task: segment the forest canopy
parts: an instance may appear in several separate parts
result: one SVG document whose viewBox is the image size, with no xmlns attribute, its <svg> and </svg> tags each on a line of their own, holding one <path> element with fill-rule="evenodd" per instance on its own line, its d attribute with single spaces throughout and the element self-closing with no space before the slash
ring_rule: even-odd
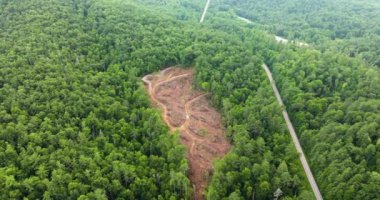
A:
<svg viewBox="0 0 380 200">
<path fill-rule="evenodd" d="M 161 117 L 159 110 L 152 107 L 141 80 L 142 76 L 173 65 L 195 68 L 195 87 L 211 93 L 211 102 L 222 114 L 227 136 L 234 147 L 224 158 L 216 161 L 213 174 L 205 193 L 205 199 L 273 199 L 273 195 L 279 188 L 283 193 L 281 199 L 313 199 L 314 197 L 281 114 L 282 108 L 277 103 L 262 66 L 265 62 L 269 65 L 299 137 L 324 199 L 357 199 L 370 200 L 380 198 L 380 70 L 370 65 L 378 65 L 379 54 L 378 5 L 376 0 L 366 1 L 350 0 L 343 6 L 341 1 L 263 1 L 258 2 L 222 0 L 214 1 L 205 24 L 198 23 L 205 1 L 145 0 L 0 0 L 0 189 L 0 199 L 191 199 L 193 188 L 188 178 L 188 165 L 185 148 L 179 142 L 179 133 L 171 133 Z M 268 34 L 267 30 L 280 36 L 311 43 L 312 47 L 299 47 L 294 44 L 280 45 Z M 235 14 L 252 20 L 253 24 L 239 23 Z"/>
<path fill-rule="evenodd" d="M 380 2 L 376 0 L 369 0 L 365 1 L 357 0 L 286 0 L 282 1 L 276 0 L 215 0 L 213 8 L 219 11 L 232 11 L 237 15 L 249 19 L 258 26 L 262 27 L 277 35 L 293 40 L 303 41 L 314 45 L 323 51 L 340 51 L 352 57 L 358 56 L 369 63 L 380 67 Z"/>
</svg>

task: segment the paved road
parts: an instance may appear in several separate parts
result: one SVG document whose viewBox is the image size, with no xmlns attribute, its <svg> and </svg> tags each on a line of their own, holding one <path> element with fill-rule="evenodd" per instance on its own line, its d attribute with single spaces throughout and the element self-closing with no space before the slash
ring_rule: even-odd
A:
<svg viewBox="0 0 380 200">
<path fill-rule="evenodd" d="M 209 7 L 210 3 L 211 0 L 207 0 L 206 4 L 204 8 L 204 10 L 201 17 L 200 22 L 201 24 L 203 22 L 206 14 Z"/>
<path fill-rule="evenodd" d="M 286 122 L 286 124 L 288 128 L 291 135 L 291 137 L 298 153 L 300 155 L 300 159 L 303 167 L 308 179 L 314 193 L 317 200 L 323 200 L 317 184 L 314 178 L 306 159 L 299 141 L 293 126 L 289 118 L 288 114 L 286 110 L 283 106 L 284 106 L 282 99 L 280 95 L 273 79 L 272 74 L 267 65 L 263 63 L 263 67 L 267 75 L 278 102 L 283 108 L 282 114 Z"/>
</svg>

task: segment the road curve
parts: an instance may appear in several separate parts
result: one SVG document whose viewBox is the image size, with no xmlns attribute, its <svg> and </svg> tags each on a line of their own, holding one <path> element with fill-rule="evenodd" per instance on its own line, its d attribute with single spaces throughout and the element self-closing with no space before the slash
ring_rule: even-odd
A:
<svg viewBox="0 0 380 200">
<path fill-rule="evenodd" d="M 211 0 L 207 0 L 206 4 L 204 8 L 204 10 L 201 17 L 200 22 L 201 24 L 203 22 L 206 14 L 209 7 L 210 3 Z"/>
<path fill-rule="evenodd" d="M 287 112 L 285 108 L 281 97 L 276 86 L 270 70 L 266 64 L 262 64 L 264 65 L 262 66 L 266 73 L 270 82 L 272 88 L 275 94 L 277 100 L 280 105 L 283 109 L 282 113 L 285 120 L 292 139 L 297 151 L 300 156 L 300 159 L 304 170 L 306 174 L 315 196 L 317 200 L 323 200 L 321 193 L 311 171 L 304 154 L 298 138 L 296 134 L 295 130 L 290 120 Z"/>
<path fill-rule="evenodd" d="M 173 77 L 172 77 L 167 80 L 160 82 L 153 87 L 151 81 L 147 80 L 153 75 L 147 75 L 142 78 L 143 82 L 148 85 L 148 87 L 149 93 L 155 103 L 156 102 L 163 110 L 162 116 L 167 123 L 171 131 L 175 131 L 178 128 L 171 125 L 169 118 L 168 120 L 168 111 L 167 107 L 163 104 L 155 97 L 154 92 L 155 92 L 157 87 L 165 83 L 181 78 L 188 76 L 190 76 L 190 74 L 183 74 Z M 169 68 L 161 72 L 161 74 L 164 74 Z"/>
<path fill-rule="evenodd" d="M 153 87 L 152 88 L 152 84 L 150 80 L 147 79 L 153 75 L 147 75 L 142 78 L 143 82 L 148 85 L 148 89 L 149 93 L 153 100 L 155 102 L 162 108 L 164 112 L 163 113 L 164 120 L 168 125 L 171 130 L 173 132 L 178 128 L 182 130 L 185 130 L 188 123 L 190 112 L 189 113 L 190 107 L 189 109 L 190 105 L 199 99 L 209 94 L 207 93 L 203 93 L 199 95 L 196 96 L 187 102 L 185 104 L 185 112 L 186 116 L 185 121 L 180 127 L 174 127 L 174 126 L 170 124 L 170 121 L 167 116 L 168 116 L 168 111 L 167 106 L 163 104 L 156 98 L 155 94 L 157 87 L 158 87 L 166 83 L 185 77 L 190 76 L 190 74 L 183 74 L 172 77 L 168 77 L 170 78 L 166 80 L 158 83 Z M 186 131 L 185 133 L 193 139 L 192 145 L 189 151 L 190 155 L 191 153 L 192 155 L 195 142 L 196 141 L 203 141 L 203 139 L 199 139 L 190 134 L 189 135 Z M 161 75 L 164 75 L 167 71 L 171 69 L 172 68 L 168 68 L 162 71 L 161 70 Z"/>
</svg>

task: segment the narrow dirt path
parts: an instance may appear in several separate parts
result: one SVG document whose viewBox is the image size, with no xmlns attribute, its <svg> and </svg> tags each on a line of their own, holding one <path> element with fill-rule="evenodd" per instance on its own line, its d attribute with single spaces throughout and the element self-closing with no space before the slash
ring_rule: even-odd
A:
<svg viewBox="0 0 380 200">
<path fill-rule="evenodd" d="M 175 127 L 171 124 L 169 119 L 168 118 L 168 110 L 166 106 L 158 100 L 154 94 L 157 88 L 158 87 L 163 84 L 167 83 L 167 82 L 182 78 L 188 76 L 192 75 L 190 74 L 183 74 L 175 77 L 171 77 L 171 75 L 169 76 L 167 80 L 163 80 L 155 84 L 153 88 L 152 86 L 152 82 L 148 80 L 150 77 L 154 77 L 152 75 L 148 75 L 143 77 L 143 82 L 148 85 L 148 90 L 150 95 L 154 102 L 158 104 L 163 110 L 163 114 L 162 115 L 165 121 L 171 130 L 171 131 L 175 131 L 177 127 Z M 164 75 L 165 71 L 163 71 L 162 70 L 161 75 Z M 172 68 L 168 68 L 164 70 L 167 70 Z"/>
<path fill-rule="evenodd" d="M 186 102 L 185 106 L 185 110 L 186 118 L 185 122 L 181 125 L 180 129 L 185 131 L 183 132 L 188 135 L 193 141 L 192 140 L 191 146 L 189 150 L 189 154 L 193 155 L 194 153 L 194 147 L 196 142 L 203 142 L 204 140 L 205 139 L 200 139 L 191 134 L 188 134 L 188 132 L 186 130 L 188 123 L 190 119 L 190 105 L 201 98 L 207 95 L 207 93 L 206 93 L 199 95 L 195 97 L 191 100 L 187 102 Z"/>
<path fill-rule="evenodd" d="M 299 153 L 301 162 L 304 170 L 307 176 L 309 182 L 311 186 L 317 200 L 323 200 L 323 199 L 317 184 L 314 178 L 309 166 L 304 154 L 301 146 L 294 128 L 289 118 L 288 114 L 286 110 L 283 106 L 284 106 L 282 99 L 274 81 L 272 74 L 270 70 L 266 64 L 263 64 L 262 68 L 263 67 L 267 75 L 279 105 L 283 107 L 283 111 L 282 112 L 292 139 L 298 153 Z"/>
<path fill-rule="evenodd" d="M 201 98 L 207 95 L 207 93 L 202 93 L 204 94 L 201 94 L 195 97 L 191 100 L 187 102 L 186 101 L 185 108 L 186 119 L 185 123 L 182 124 L 180 128 L 187 128 L 185 127 L 187 122 L 188 122 L 190 117 L 189 118 L 190 114 L 190 110 L 189 106 L 196 101 Z"/>
<path fill-rule="evenodd" d="M 176 128 L 170 124 L 167 116 L 168 110 L 167 112 L 167 107 L 160 102 L 160 101 L 156 99 L 155 95 L 153 95 L 153 89 L 151 81 L 148 80 L 149 77 L 153 77 L 150 75 L 146 75 L 148 76 L 144 76 L 142 80 L 143 80 L 144 83 L 148 85 L 148 90 L 151 97 L 153 101 L 159 105 L 163 110 L 162 117 L 163 117 L 165 122 L 167 122 L 167 124 L 171 130 L 172 131 L 174 131 Z"/>
<path fill-rule="evenodd" d="M 184 75 L 180 75 L 173 77 L 172 78 L 170 74 L 168 78 L 168 79 L 161 81 L 155 85 L 152 89 L 151 95 L 160 106 L 160 107 L 164 109 L 164 114 L 163 112 L 164 119 L 167 123 L 173 132 L 176 128 L 178 128 L 173 126 L 168 118 L 168 110 L 167 106 L 166 106 L 157 99 L 155 97 L 155 92 L 157 89 L 159 87 L 168 82 L 183 78 L 184 77 L 190 76 L 192 74 L 182 74 Z"/>
<path fill-rule="evenodd" d="M 204 10 L 201 17 L 200 22 L 201 23 L 203 23 L 204 19 L 209 7 L 210 3 L 211 0 L 207 0 L 206 4 L 205 5 Z"/>
<path fill-rule="evenodd" d="M 199 200 L 205 199 L 203 193 L 213 172 L 213 160 L 218 159 L 225 155 L 230 150 L 230 145 L 225 137 L 220 114 L 210 106 L 206 97 L 209 94 L 198 91 L 192 89 L 193 71 L 172 67 L 164 70 L 159 73 L 145 76 L 142 80 L 146 85 L 153 103 L 163 110 L 162 114 L 164 120 L 173 132 L 179 129 L 181 141 L 187 148 L 187 156 L 190 168 L 189 172 L 189 176 L 194 188 L 194 199 Z"/>
</svg>

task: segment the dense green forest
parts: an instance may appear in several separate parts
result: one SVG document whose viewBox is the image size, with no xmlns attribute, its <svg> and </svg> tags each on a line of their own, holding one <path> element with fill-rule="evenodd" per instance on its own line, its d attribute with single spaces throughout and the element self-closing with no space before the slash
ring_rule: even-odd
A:
<svg viewBox="0 0 380 200">
<path fill-rule="evenodd" d="M 268 37 L 248 30 L 231 21 L 215 17 L 209 20 L 213 28 L 238 35 L 242 38 L 246 49 L 250 49 L 262 56 L 262 60 L 271 66 L 276 80 L 290 115 L 295 125 L 322 193 L 325 199 L 376 199 L 380 197 L 378 189 L 380 185 L 380 148 L 379 144 L 380 122 L 380 74 L 378 69 L 366 66 L 358 59 L 353 59 L 344 55 L 327 53 L 321 53 L 316 50 L 291 46 L 278 45 Z M 217 90 L 211 86 L 214 94 L 227 95 L 229 84 L 238 86 L 234 89 L 234 93 L 245 89 L 252 90 L 248 84 L 253 75 L 258 73 L 246 72 L 232 80 L 223 78 L 219 79 L 217 75 L 211 76 L 211 85 L 221 85 Z M 243 171 L 236 168 L 237 159 L 227 166 L 229 156 L 227 156 L 221 168 L 217 165 L 216 174 L 213 180 L 218 178 L 218 170 L 222 170 L 221 177 L 222 183 L 228 183 L 225 179 L 226 168 L 238 172 Z M 250 118 L 244 112 L 255 113 L 243 107 L 241 111 L 244 117 L 238 118 L 239 115 L 234 115 L 231 119 L 239 119 L 242 123 Z M 245 56 L 237 56 L 238 62 L 229 63 L 228 71 L 237 63 L 244 63 Z M 265 123 L 256 123 L 250 120 L 246 125 L 253 126 L 265 127 Z M 265 119 L 263 111 L 253 115 L 261 120 Z M 249 105 L 253 101 L 243 98 L 244 106 Z M 223 68 L 222 64 L 211 61 L 218 68 Z M 229 101 L 225 104 L 222 99 L 223 105 L 230 109 Z M 249 134 L 255 133 L 255 129 L 248 129 Z M 224 113 L 228 123 L 229 113 Z M 218 186 L 212 182 L 211 188 Z M 241 65 L 238 70 L 245 69 Z M 238 113 L 237 109 L 230 110 Z M 254 105 L 261 105 L 255 101 Z M 259 96 L 258 91 L 254 96 Z M 242 76 L 245 80 L 239 80 Z M 200 69 L 202 65 L 197 65 Z M 226 77 L 230 73 L 226 72 Z M 230 98 L 234 99 L 232 94 Z"/>
<path fill-rule="evenodd" d="M 262 55 L 264 61 L 271 66 L 276 80 L 288 110 L 298 132 L 312 168 L 325 199 L 376 199 L 380 197 L 378 189 L 380 185 L 380 148 L 379 144 L 380 122 L 380 73 L 378 69 L 366 66 L 360 59 L 353 59 L 341 54 L 328 52 L 322 53 L 312 49 L 296 47 L 292 45 L 278 45 L 262 36 L 254 41 L 251 38 L 260 36 L 252 34 L 246 29 L 234 24 L 233 20 L 228 20 L 212 16 L 210 24 L 213 28 L 240 35 L 245 44 L 258 52 L 257 54 Z"/>
<path fill-rule="evenodd" d="M 314 172 L 326 199 L 376 199 L 380 197 L 379 189 L 380 184 L 380 74 L 378 70 L 365 67 L 359 62 L 351 60 L 344 56 L 333 54 L 321 54 L 315 51 L 293 50 L 284 50 L 275 56 L 272 66 L 276 79 L 289 111 L 303 144 Z"/>
<path fill-rule="evenodd" d="M 208 88 L 206 80 L 214 73 L 224 74 L 227 68 L 213 69 L 206 63 L 215 58 L 228 67 L 228 62 L 238 62 L 237 51 L 243 56 L 254 56 L 252 51 L 248 51 L 241 47 L 241 41 L 223 33 L 206 29 L 199 31 L 195 24 L 186 25 L 174 21 L 171 15 L 166 16 L 125 1 L 20 1 L 2 1 L 1 6 L 1 26 L 5 31 L 1 32 L 1 108 L 1 126 L 0 137 L 1 157 L 0 176 L 2 189 L 0 193 L 2 199 L 16 198 L 78 199 L 188 199 L 191 194 L 191 187 L 186 175 L 188 166 L 184 156 L 184 148 L 178 144 L 178 137 L 168 134 L 168 129 L 163 123 L 157 111 L 150 108 L 149 102 L 138 77 L 164 67 L 176 64 L 198 64 L 199 68 L 199 81 L 204 89 L 216 88 L 216 84 Z M 224 168 L 231 172 L 230 181 L 225 185 L 216 186 L 224 181 L 215 179 L 208 195 L 210 199 L 232 196 L 251 197 L 254 193 L 258 198 L 269 199 L 277 188 L 281 188 L 288 197 L 300 196 L 306 199 L 311 195 L 304 175 L 279 113 L 280 109 L 276 104 L 260 69 L 261 61 L 257 58 L 241 62 L 246 68 L 238 69 L 240 64 L 233 67 L 237 71 L 231 74 L 229 94 L 234 90 L 238 75 L 250 72 L 261 74 L 247 80 L 251 87 L 234 93 L 234 97 L 229 100 L 224 96 L 215 95 L 215 104 L 223 98 L 225 103 L 230 105 L 226 111 L 235 107 L 238 111 L 231 111 L 227 116 L 231 138 L 252 149 L 238 148 L 228 157 L 231 163 L 241 158 L 241 165 L 234 169 Z M 260 126 L 261 120 L 250 114 L 250 122 L 257 121 L 255 126 L 245 127 L 247 123 L 234 118 L 246 107 L 259 112 L 266 112 L 265 126 Z M 260 103 L 260 108 L 242 104 L 250 93 L 250 99 Z M 256 177 L 254 166 L 262 168 L 261 178 Z M 259 89 L 265 98 L 252 96 Z M 249 134 L 248 130 L 258 129 L 255 135 Z M 232 47 L 224 48 L 224 43 L 230 43 Z M 234 174 L 241 169 L 245 174 Z M 225 190 L 221 195 L 215 190 Z M 268 134 L 260 136 L 268 128 Z M 240 182 L 246 182 L 238 188 Z"/>
<path fill-rule="evenodd" d="M 292 194 L 299 199 L 314 199 L 313 194 L 309 191 L 307 182 L 294 147 L 291 141 L 281 114 L 281 109 L 275 100 L 268 81 L 264 72 L 261 68 L 262 60 L 260 56 L 255 55 L 254 51 L 248 49 L 235 35 L 236 41 L 231 43 L 225 40 L 204 38 L 210 46 L 202 50 L 195 63 L 197 74 L 197 82 L 202 89 L 210 91 L 213 95 L 213 103 L 222 110 L 227 128 L 227 133 L 236 147 L 222 160 L 216 163 L 215 172 L 207 192 L 207 199 L 270 199 L 276 189 L 280 188 L 285 194 Z M 289 200 L 291 196 L 285 195 Z M 230 34 L 227 38 L 233 38 Z M 199 52 L 195 46 L 195 52 Z"/>
<path fill-rule="evenodd" d="M 357 56 L 361 57 L 369 63 L 380 67 L 380 2 L 377 0 L 368 0 L 364 1 L 358 0 L 254 0 L 214 0 L 212 5 L 213 10 L 224 11 L 231 11 L 237 15 L 251 20 L 259 27 L 268 30 L 274 34 L 290 39 L 304 41 L 314 45 L 323 51 L 340 51 L 352 57 Z"/>
<path fill-rule="evenodd" d="M 255 29 L 266 30 L 273 34 L 292 40 L 308 43 L 324 52 L 340 52 L 352 57 L 360 57 L 370 65 L 380 66 L 380 27 L 379 23 L 380 19 L 380 3 L 376 0 L 363 1 L 359 0 L 288 0 L 283 1 L 275 0 L 212 0 L 208 15 L 209 16 L 219 15 L 223 12 L 224 17 L 236 19 L 237 16 L 243 17 L 252 21 L 252 25 Z M 179 20 L 198 20 L 202 12 L 205 1 L 199 0 L 192 1 L 186 0 L 181 1 L 171 0 L 135 0 L 146 5 L 151 5 L 155 10 L 159 6 L 170 8 L 169 12 L 173 14 Z"/>
<path fill-rule="evenodd" d="M 174 27 L 178 24 L 168 19 L 139 13 L 150 13 L 137 7 L 120 2 L 94 1 L 43 1 L 39 0 L 25 1 L 16 1 L 2 1 L 0 7 L 0 67 L 0 199 L 105 199 L 187 199 L 191 195 L 190 184 L 186 176 L 188 166 L 184 154 L 184 148 L 178 144 L 177 136 L 168 134 L 169 130 L 160 117 L 158 111 L 151 108 L 149 100 L 140 83 L 139 75 L 156 70 L 161 66 L 170 65 L 177 54 L 174 50 L 180 46 L 182 36 L 177 32 L 167 39 L 161 40 L 168 30 L 164 27 Z M 116 7 L 122 3 L 121 9 Z M 154 44 L 156 48 L 148 48 Z"/>
<path fill-rule="evenodd" d="M 349 48 L 358 49 L 349 42 L 378 36 L 377 25 L 369 27 L 370 23 L 362 24 L 363 35 L 352 36 L 356 29 L 351 28 L 343 35 L 329 35 L 342 27 L 312 29 L 316 31 L 329 30 L 314 35 L 323 39 L 314 41 L 306 30 L 301 36 L 292 35 L 291 24 L 285 24 L 282 33 L 277 29 L 278 21 L 271 23 L 276 16 L 267 8 L 265 14 L 255 14 L 272 16 L 263 21 L 243 11 L 253 6 L 249 4 L 228 5 L 233 1 L 218 2 L 204 25 L 197 24 L 205 1 L 143 0 L 130 1 L 114 0 L 0 0 L 0 188 L 0 199 L 191 199 L 192 187 L 187 177 L 188 166 L 185 155 L 185 148 L 179 144 L 178 134 L 171 134 L 161 118 L 158 110 L 152 108 L 139 77 L 178 63 L 184 67 L 196 67 L 195 86 L 211 93 L 214 106 L 220 110 L 224 119 L 227 135 L 233 146 L 231 152 L 215 163 L 215 170 L 205 195 L 206 199 L 273 199 L 273 194 L 279 187 L 284 193 L 281 199 L 314 199 L 312 193 L 269 83 L 261 67 L 264 62 L 270 66 L 290 116 L 295 125 L 315 177 L 325 199 L 380 199 L 380 173 L 380 71 L 365 64 L 360 57 L 350 58 L 344 49 L 339 54 L 334 48 L 338 37 Z M 304 40 L 317 45 L 320 50 L 278 44 L 263 31 L 267 29 L 289 38 Z M 231 7 L 240 15 L 257 21 L 269 27 L 246 25 L 225 14 Z M 375 44 L 372 48 L 358 53 L 370 63 L 379 58 L 378 48 Z M 370 15 L 371 8 L 377 5 L 375 1 L 368 1 L 360 8 L 368 11 L 364 19 Z M 310 6 L 299 5 L 309 14 Z M 321 21 L 320 26 L 328 26 L 327 22 Z M 365 52 L 375 55 L 365 58 Z M 347 3 L 347 9 L 356 4 Z M 354 20 L 364 20 L 354 16 Z M 321 13 L 317 16 L 329 16 Z"/>
<path fill-rule="evenodd" d="M 254 21 L 254 26 L 238 22 L 234 19 L 222 13 L 212 13 L 206 23 L 207 27 L 229 33 L 229 38 L 236 38 L 243 41 L 245 49 L 253 50 L 255 55 L 271 66 L 278 85 L 301 140 L 325 199 L 375 199 L 380 198 L 380 194 L 378 190 L 380 186 L 380 149 L 379 145 L 380 121 L 380 74 L 378 69 L 370 67 L 361 61 L 360 57 L 351 58 L 336 51 L 333 45 L 326 43 L 330 38 L 323 42 L 330 49 L 321 53 L 310 48 L 298 48 L 292 45 L 278 45 L 265 35 L 260 35 L 260 31 L 252 33 L 251 28 L 257 29 Z M 248 55 L 239 55 L 235 49 L 236 60 L 222 61 L 211 58 L 204 65 L 205 59 L 197 62 L 198 76 L 203 77 L 198 83 L 213 93 L 214 103 L 221 108 L 226 119 L 226 125 L 230 131 L 234 124 L 230 119 L 234 119 L 246 126 L 259 124 L 255 122 L 244 123 L 249 117 L 244 112 L 254 112 L 244 107 L 238 107 L 231 110 L 230 98 L 235 99 L 231 92 L 231 88 L 235 96 L 238 92 L 245 107 L 253 100 L 246 101 L 250 93 L 240 94 L 246 89 L 256 91 L 248 84 L 255 73 L 243 73 L 231 80 L 230 75 L 235 67 L 243 71 Z M 243 170 L 235 163 L 240 163 L 238 157 L 231 159 L 229 154 L 225 159 L 218 163 L 208 194 L 216 193 L 223 195 L 224 187 L 235 196 L 244 195 L 244 183 L 250 183 L 240 180 L 232 183 L 226 176 L 229 170 L 238 174 Z M 376 20 L 365 22 L 369 15 L 366 11 L 367 15 L 351 19 L 363 21 L 360 30 L 369 34 L 376 33 Z M 348 34 L 342 38 L 346 46 L 348 40 L 358 40 L 359 36 L 353 36 Z M 373 58 L 379 58 L 376 49 L 367 49 L 368 53 L 374 54 Z M 370 3 L 375 6 L 376 2 L 365 2 L 360 9 L 366 9 Z M 361 45 L 377 45 L 376 40 Z M 258 112 L 255 116 L 262 120 L 262 113 Z M 352 9 L 353 4 L 348 4 L 344 9 Z M 212 66 L 213 70 L 206 70 L 204 66 Z M 341 26 L 332 31 L 345 30 Z M 224 54 L 220 53 L 217 58 L 224 58 Z M 236 144 L 238 138 L 233 138 L 232 143 Z M 228 70 L 223 73 L 218 72 L 224 68 Z M 263 128 L 265 123 L 261 121 L 259 126 Z M 210 51 L 206 55 L 213 55 L 214 51 Z M 237 133 L 245 129 L 241 129 L 232 136 L 237 137 Z M 349 29 L 349 31 L 357 31 L 360 29 Z M 319 14 L 326 17 L 329 13 Z M 237 115 L 232 115 L 229 111 L 233 111 Z M 343 22 L 352 23 L 349 19 Z M 248 133 L 256 132 L 248 129 Z M 326 24 L 334 23 L 327 20 Z M 370 8 L 369 11 L 378 12 Z M 256 64 L 256 71 L 260 65 Z M 241 145 L 236 145 L 236 150 Z M 198 10 L 203 8 L 199 5 Z M 289 37 L 295 39 L 298 37 Z"/>
</svg>

